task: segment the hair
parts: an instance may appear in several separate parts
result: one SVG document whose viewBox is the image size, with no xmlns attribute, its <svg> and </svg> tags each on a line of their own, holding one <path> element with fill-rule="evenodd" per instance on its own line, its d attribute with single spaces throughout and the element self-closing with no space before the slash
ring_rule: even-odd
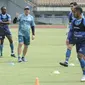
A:
<svg viewBox="0 0 85 85">
<path fill-rule="evenodd" d="M 76 5 L 78 5 L 77 2 L 71 2 L 70 5 L 78 6 Z"/>
<path fill-rule="evenodd" d="M 7 7 L 3 6 L 2 5 L 1 10 L 2 10 Z"/>
<path fill-rule="evenodd" d="M 77 6 L 74 8 L 77 12 L 78 11 L 81 13 L 83 13 L 83 9 L 79 6 Z"/>
</svg>

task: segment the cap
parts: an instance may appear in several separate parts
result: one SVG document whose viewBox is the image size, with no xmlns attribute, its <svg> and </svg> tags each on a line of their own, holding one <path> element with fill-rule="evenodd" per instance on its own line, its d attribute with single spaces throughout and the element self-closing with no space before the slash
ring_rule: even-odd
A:
<svg viewBox="0 0 85 85">
<path fill-rule="evenodd" d="M 28 6 L 24 7 L 24 10 L 29 10 L 30 8 L 31 7 Z"/>
<path fill-rule="evenodd" d="M 7 9 L 4 5 L 3 7 L 2 5 L 1 10 L 6 9 Z"/>
</svg>

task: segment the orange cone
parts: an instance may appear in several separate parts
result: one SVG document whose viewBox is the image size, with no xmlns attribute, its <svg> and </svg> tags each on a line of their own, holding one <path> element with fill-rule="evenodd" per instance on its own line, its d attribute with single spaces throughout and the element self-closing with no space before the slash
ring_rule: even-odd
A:
<svg viewBox="0 0 85 85">
<path fill-rule="evenodd" d="M 36 79 L 35 85 L 40 85 L 39 82 L 38 76 Z"/>
</svg>

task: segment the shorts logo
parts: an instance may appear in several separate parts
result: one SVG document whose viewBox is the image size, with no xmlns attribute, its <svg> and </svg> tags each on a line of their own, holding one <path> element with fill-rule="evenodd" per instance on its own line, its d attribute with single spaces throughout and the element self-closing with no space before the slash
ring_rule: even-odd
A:
<svg viewBox="0 0 85 85">
<path fill-rule="evenodd" d="M 81 52 L 82 52 L 82 49 L 78 50 Z"/>
<path fill-rule="evenodd" d="M 3 37 L 1 36 L 0 36 L 1 39 Z"/>
</svg>

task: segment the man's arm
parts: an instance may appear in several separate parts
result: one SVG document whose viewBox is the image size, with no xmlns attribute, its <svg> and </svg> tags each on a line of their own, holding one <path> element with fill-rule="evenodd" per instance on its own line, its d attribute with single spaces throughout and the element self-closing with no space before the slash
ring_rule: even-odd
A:
<svg viewBox="0 0 85 85">
<path fill-rule="evenodd" d="M 35 26 L 31 26 L 32 32 L 32 40 L 36 39 L 35 38 Z"/>
<path fill-rule="evenodd" d="M 13 20 L 13 22 L 15 25 L 18 21 L 18 18 L 16 16 Z"/>
<path fill-rule="evenodd" d="M 1 14 L 0 16 L 0 25 L 2 21 L 1 18 Z"/>
<path fill-rule="evenodd" d="M 11 17 L 8 13 L 7 15 L 8 17 L 8 21 L 3 21 L 0 23 L 5 24 L 11 24 Z"/>
<path fill-rule="evenodd" d="M 16 17 L 13 19 L 13 23 L 16 24 L 20 19 L 21 15 L 18 13 L 16 13 Z M 20 16 L 19 17 L 19 15 L 20 15 Z"/>
<path fill-rule="evenodd" d="M 70 24 L 69 28 L 70 26 L 68 34 L 66 41 L 66 45 L 69 45 L 69 41 L 72 37 L 73 33 L 72 24 Z"/>
<path fill-rule="evenodd" d="M 35 35 L 35 26 L 31 26 L 32 34 L 33 35 Z"/>
<path fill-rule="evenodd" d="M 70 29 L 68 33 L 67 39 L 73 38 L 72 37 L 73 31 L 72 26 L 72 22 L 69 27 L 70 27 Z"/>
<path fill-rule="evenodd" d="M 11 24 L 11 21 L 7 21 L 7 22 L 0 21 L 0 24 Z"/>
<path fill-rule="evenodd" d="M 34 40 L 35 36 L 35 25 L 34 18 L 32 18 L 31 26 L 32 34 L 32 40 Z"/>
</svg>

